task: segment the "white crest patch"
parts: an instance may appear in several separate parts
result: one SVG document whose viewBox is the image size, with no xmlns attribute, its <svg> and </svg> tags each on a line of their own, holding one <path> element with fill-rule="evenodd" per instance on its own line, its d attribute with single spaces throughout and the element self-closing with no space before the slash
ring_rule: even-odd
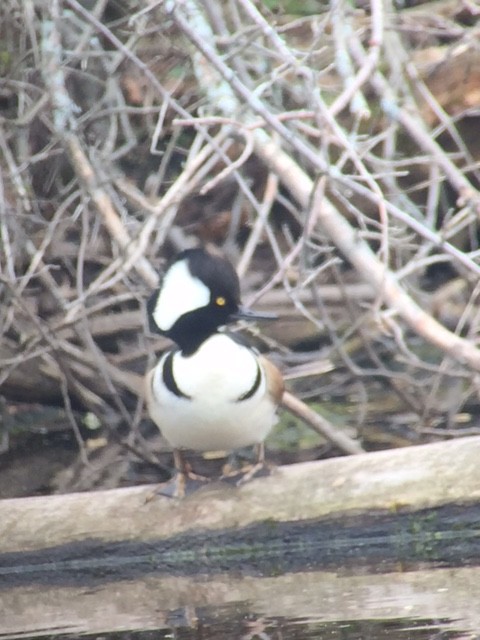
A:
<svg viewBox="0 0 480 640">
<path fill-rule="evenodd" d="M 207 306 L 210 300 L 210 290 L 202 281 L 191 274 L 186 260 L 181 260 L 170 267 L 165 275 L 153 314 L 153 319 L 161 331 L 168 331 L 183 314 Z"/>
</svg>

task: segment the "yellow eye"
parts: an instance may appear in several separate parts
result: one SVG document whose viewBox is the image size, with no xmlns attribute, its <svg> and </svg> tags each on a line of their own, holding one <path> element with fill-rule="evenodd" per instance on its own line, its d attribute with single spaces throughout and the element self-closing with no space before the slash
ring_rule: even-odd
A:
<svg viewBox="0 0 480 640">
<path fill-rule="evenodd" d="M 226 300 L 224 297 L 220 296 L 215 299 L 215 304 L 221 307 L 226 305 Z"/>
</svg>

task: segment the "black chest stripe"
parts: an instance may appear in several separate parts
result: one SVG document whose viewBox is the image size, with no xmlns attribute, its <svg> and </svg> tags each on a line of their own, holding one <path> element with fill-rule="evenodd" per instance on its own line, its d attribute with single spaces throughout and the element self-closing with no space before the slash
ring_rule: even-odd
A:
<svg viewBox="0 0 480 640">
<path fill-rule="evenodd" d="M 173 374 L 173 360 L 174 352 L 170 352 L 166 358 L 163 367 L 162 375 L 163 381 L 168 390 L 170 391 L 178 397 L 186 398 L 187 399 L 191 399 L 191 397 L 181 391 L 177 384 Z"/>
<path fill-rule="evenodd" d="M 257 374 L 254 382 L 251 388 L 248 390 L 237 399 L 237 402 L 243 401 L 249 399 L 255 394 L 258 389 L 260 385 L 262 376 L 260 367 L 257 361 Z"/>
</svg>

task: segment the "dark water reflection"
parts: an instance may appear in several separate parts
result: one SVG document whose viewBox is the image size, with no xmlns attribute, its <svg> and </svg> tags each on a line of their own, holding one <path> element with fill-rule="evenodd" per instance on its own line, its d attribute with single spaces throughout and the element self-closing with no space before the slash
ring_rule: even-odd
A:
<svg viewBox="0 0 480 640">
<path fill-rule="evenodd" d="M 172 629 L 159 637 L 164 638 L 176 638 L 180 640 L 202 640 L 207 637 L 213 640 L 221 640 L 228 638 L 247 640 L 377 640 L 386 638 L 393 640 L 404 640 L 449 639 L 465 637 L 463 632 L 454 629 L 449 620 L 400 618 L 391 620 L 343 620 L 327 622 L 311 618 L 257 617 L 241 612 L 238 607 L 228 607 L 216 611 L 202 610 L 196 612 L 196 621 L 181 625 L 172 624 Z M 153 636 L 149 633 L 136 636 L 141 640 L 150 640 Z M 125 640 L 125 636 L 117 636 L 121 639 Z"/>
<path fill-rule="evenodd" d="M 459 638 L 480 639 L 480 570 L 476 567 L 451 568 L 411 567 L 407 572 L 399 566 L 397 572 L 352 574 L 351 570 L 324 572 L 303 572 L 272 577 L 229 575 L 183 577 L 164 575 L 150 576 L 134 581 L 124 580 L 94 587 L 50 586 L 14 586 L 0 591 L 0 639 L 48 638 L 52 640 L 72 640 L 80 637 L 99 640 L 160 640 L 173 638 L 179 640 L 305 640 L 309 639 L 352 640 L 434 640 Z"/>
<path fill-rule="evenodd" d="M 81 638 L 88 640 L 227 640 L 379 640 L 383 639 L 396 640 L 445 640 L 467 638 L 472 640 L 479 636 L 456 629 L 451 620 L 401 618 L 389 620 L 351 620 L 328 622 L 305 618 L 294 619 L 278 617 L 274 618 L 256 617 L 243 611 L 243 607 L 231 606 L 217 609 L 213 608 L 173 611 L 170 615 L 170 627 L 144 631 L 126 631 L 107 633 L 81 634 Z M 76 640 L 80 634 L 50 633 L 46 635 L 24 636 L 4 636 L 0 633 L 1 638 L 30 638 L 56 640 Z"/>
</svg>

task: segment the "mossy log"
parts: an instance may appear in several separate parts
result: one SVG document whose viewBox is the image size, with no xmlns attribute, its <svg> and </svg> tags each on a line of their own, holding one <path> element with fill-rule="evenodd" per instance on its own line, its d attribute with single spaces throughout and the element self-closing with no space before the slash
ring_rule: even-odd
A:
<svg viewBox="0 0 480 640">
<path fill-rule="evenodd" d="M 156 496 L 151 499 L 153 486 L 143 486 L 105 491 L 4 500 L 0 502 L 0 554 L 40 550 L 55 546 L 91 540 L 103 542 L 135 541 L 142 542 L 171 538 L 182 534 L 243 528 L 253 524 L 302 521 L 382 510 L 393 513 L 405 509 L 412 511 L 450 504 L 474 503 L 480 501 L 480 437 L 476 436 L 438 443 L 299 464 L 278 468 L 267 478 L 258 479 L 237 488 L 215 483 L 182 500 Z"/>
</svg>

